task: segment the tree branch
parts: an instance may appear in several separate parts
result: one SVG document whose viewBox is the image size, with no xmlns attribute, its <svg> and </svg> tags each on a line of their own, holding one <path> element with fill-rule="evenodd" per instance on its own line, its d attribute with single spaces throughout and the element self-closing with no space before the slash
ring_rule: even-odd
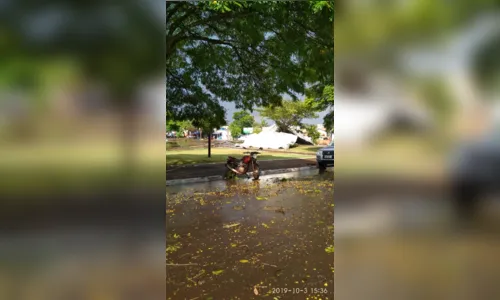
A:
<svg viewBox="0 0 500 300">
<path fill-rule="evenodd" d="M 226 45 L 231 46 L 235 46 L 230 42 L 217 39 L 208 38 L 196 35 L 191 35 L 193 36 L 186 37 L 185 40 L 204 41 L 213 44 Z"/>
<path fill-rule="evenodd" d="M 172 23 L 170 27 L 169 27 L 167 23 L 167 36 L 172 35 L 175 31 L 187 18 L 191 16 L 196 12 L 198 11 L 198 9 L 196 5 L 191 5 L 189 9 L 180 17 Z M 167 22 L 169 21 L 167 18 Z"/>
<path fill-rule="evenodd" d="M 182 7 L 185 6 L 186 2 L 166 2 L 166 9 L 167 13 L 165 21 L 166 19 L 167 23 L 173 15 Z M 170 8 L 172 5 L 173 7 L 170 11 L 170 13 L 168 10 L 169 6 Z"/>
<path fill-rule="evenodd" d="M 263 81 L 259 80 L 258 76 L 256 76 L 256 74 L 246 67 L 246 64 L 240 53 L 237 48 L 238 47 L 232 47 L 233 50 L 236 54 L 243 70 L 248 74 L 251 75 L 255 82 L 260 84 Z"/>
<path fill-rule="evenodd" d="M 166 266 L 196 266 L 199 265 L 195 263 L 179 264 L 171 264 L 167 263 Z"/>
<path fill-rule="evenodd" d="M 218 22 L 223 20 L 228 19 L 239 17 L 243 17 L 252 14 L 252 12 L 248 11 L 244 12 L 242 12 L 236 13 L 233 12 L 229 13 L 222 13 L 213 15 L 205 19 L 200 20 L 187 25 L 186 27 L 190 28 L 195 27 L 200 25 L 204 25 L 208 24 L 212 22 Z"/>
<path fill-rule="evenodd" d="M 168 36 L 167 34 L 166 43 L 166 60 L 168 61 L 171 55 L 175 52 L 175 45 L 187 37 L 183 36 Z"/>
</svg>

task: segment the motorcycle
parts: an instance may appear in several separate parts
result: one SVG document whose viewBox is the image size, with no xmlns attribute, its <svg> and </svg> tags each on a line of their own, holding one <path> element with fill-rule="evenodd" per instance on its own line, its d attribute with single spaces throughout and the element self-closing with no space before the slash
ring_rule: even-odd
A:
<svg viewBox="0 0 500 300">
<path fill-rule="evenodd" d="M 257 157 L 260 152 L 244 152 L 244 154 L 250 154 L 244 156 L 240 159 L 230 156 L 228 156 L 225 166 L 227 169 L 224 175 L 224 179 L 229 179 L 237 175 L 246 175 L 248 179 L 249 177 L 248 173 L 251 169 L 252 175 L 254 180 L 258 180 L 261 172 L 259 164 L 257 162 Z"/>
</svg>

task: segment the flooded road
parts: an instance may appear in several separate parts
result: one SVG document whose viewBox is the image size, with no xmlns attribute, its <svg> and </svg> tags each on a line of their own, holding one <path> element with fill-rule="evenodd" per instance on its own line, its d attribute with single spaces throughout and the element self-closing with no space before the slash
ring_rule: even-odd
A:
<svg viewBox="0 0 500 300">
<path fill-rule="evenodd" d="M 411 183 L 388 185 L 378 184 L 378 188 L 348 190 L 346 184 L 337 183 L 335 209 L 335 242 L 336 296 L 340 299 L 362 300 L 367 299 L 375 300 L 450 299 L 498 299 L 500 295 L 498 280 L 500 276 L 500 200 L 496 198 L 483 199 L 473 225 L 465 230 L 456 222 L 451 199 L 444 188 L 440 190 L 435 186 L 416 181 Z"/>
<path fill-rule="evenodd" d="M 263 176 L 260 181 L 243 180 L 212 182 L 182 186 L 167 187 L 167 250 L 167 299 L 252 299 L 266 296 L 272 299 L 333 299 L 334 252 L 333 225 L 333 171 L 318 175 L 318 170 L 309 173 Z"/>
</svg>

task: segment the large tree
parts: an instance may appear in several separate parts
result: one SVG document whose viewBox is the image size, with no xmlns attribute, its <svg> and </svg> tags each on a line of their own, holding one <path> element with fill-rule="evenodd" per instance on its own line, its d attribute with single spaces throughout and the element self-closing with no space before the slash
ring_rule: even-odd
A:
<svg viewBox="0 0 500 300">
<path fill-rule="evenodd" d="M 306 104 L 312 109 L 310 110 L 319 111 L 328 111 L 324 118 L 324 125 L 327 131 L 333 131 L 334 127 L 334 85 L 325 85 L 319 97 L 317 94 L 317 92 L 311 91 L 310 97 L 305 100 Z"/>
<path fill-rule="evenodd" d="M 238 124 L 241 128 L 252 127 L 255 121 L 253 116 L 247 111 L 238 111 L 234 113 L 233 114 L 233 123 L 234 123 Z"/>
<path fill-rule="evenodd" d="M 251 127 L 252 127 L 255 121 L 254 118 L 249 112 L 245 111 L 238 111 L 234 113 L 233 114 L 233 122 L 229 125 L 229 129 L 231 133 L 232 137 L 236 137 L 242 134 L 244 128 Z"/>
<path fill-rule="evenodd" d="M 219 101 L 235 102 L 237 108 L 251 110 L 255 107 L 280 105 L 283 93 L 295 99 L 306 91 L 305 86 L 306 82 L 326 84 L 333 83 L 333 1 L 285 1 L 281 2 L 261 1 L 252 2 L 240 1 L 211 2 L 167 2 L 166 13 L 167 106 L 168 118 L 202 120 L 206 118 L 212 119 L 215 127 L 224 122 L 225 112 Z"/>
<path fill-rule="evenodd" d="M 302 127 L 305 125 L 301 122 L 305 119 L 314 118 L 318 117 L 317 113 L 311 109 L 310 105 L 303 101 L 283 100 L 281 106 L 271 107 L 271 106 L 258 109 L 256 110 L 260 113 L 261 117 L 263 117 L 274 121 L 278 127 L 281 132 L 290 132 L 290 128 L 297 126 Z"/>
</svg>

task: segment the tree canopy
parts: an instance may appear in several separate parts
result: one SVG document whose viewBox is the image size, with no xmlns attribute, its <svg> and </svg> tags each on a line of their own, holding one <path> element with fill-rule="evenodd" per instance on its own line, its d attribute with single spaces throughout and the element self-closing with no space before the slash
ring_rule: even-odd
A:
<svg viewBox="0 0 500 300">
<path fill-rule="evenodd" d="M 170 120 L 166 122 L 166 131 L 182 131 L 186 130 L 190 131 L 194 131 L 198 128 L 194 127 L 194 126 L 191 121 L 176 121 Z"/>
<path fill-rule="evenodd" d="M 334 85 L 326 85 L 323 89 L 321 96 L 317 97 L 314 92 L 310 97 L 306 98 L 305 102 L 312 110 L 317 111 L 328 111 L 324 118 L 324 126 L 327 131 L 333 131 L 334 125 Z"/>
<path fill-rule="evenodd" d="M 316 118 L 318 117 L 317 113 L 311 109 L 310 105 L 303 101 L 283 100 L 281 106 L 275 107 L 266 107 L 258 109 L 257 110 L 260 114 L 263 117 L 274 121 L 278 127 L 280 131 L 284 132 L 288 132 L 292 126 L 293 127 L 298 126 L 302 127 L 305 125 L 302 123 L 303 119 Z"/>
<path fill-rule="evenodd" d="M 245 111 L 238 111 L 233 114 L 233 122 L 229 125 L 229 129 L 233 137 L 236 137 L 242 134 L 244 128 L 252 127 L 253 126 L 255 122 L 254 118 L 249 112 Z"/>
<path fill-rule="evenodd" d="M 213 1 L 209 2 L 166 2 L 166 42 L 167 118 L 179 120 L 190 119 L 194 122 L 204 119 L 211 119 L 215 128 L 224 123 L 225 111 L 220 101 L 234 102 L 237 108 L 251 111 L 255 107 L 276 106 L 281 104 L 283 94 L 287 94 L 294 99 L 306 92 L 306 83 L 313 85 L 325 85 L 333 83 L 333 1 L 258 1 L 254 2 L 238 1 Z"/>
<path fill-rule="evenodd" d="M 266 127 L 270 125 L 263 119 L 259 122 L 254 122 L 253 127 L 253 133 L 257 133 L 255 134 L 262 132 L 262 130 L 265 126 Z"/>
</svg>

